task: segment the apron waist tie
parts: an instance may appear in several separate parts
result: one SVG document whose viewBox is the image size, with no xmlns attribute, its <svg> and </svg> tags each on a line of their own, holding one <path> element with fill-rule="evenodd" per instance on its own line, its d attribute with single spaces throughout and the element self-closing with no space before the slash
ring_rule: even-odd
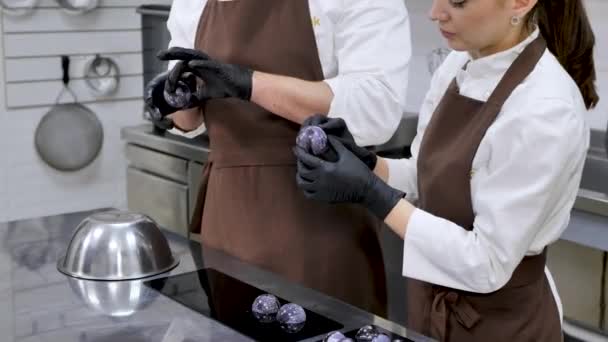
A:
<svg viewBox="0 0 608 342">
<path fill-rule="evenodd" d="M 466 298 L 457 291 L 443 288 L 435 291 L 431 309 L 431 328 L 432 336 L 436 337 L 441 341 L 445 341 L 447 334 L 447 328 L 450 314 L 454 315 L 459 324 L 468 330 L 474 327 L 480 321 L 481 317 L 474 307 L 468 302 Z"/>
<path fill-rule="evenodd" d="M 441 341 L 446 341 L 448 325 L 450 315 L 453 314 L 458 323 L 463 327 L 468 330 L 472 329 L 481 319 L 479 312 L 472 306 L 466 296 L 489 296 L 493 294 L 476 294 L 438 286 L 433 286 L 432 304 L 430 315 L 430 320 L 432 336 L 436 337 Z M 544 275 L 544 271 L 547 249 L 545 248 L 541 254 L 525 257 L 515 270 L 512 277 L 503 289 L 517 288 L 534 282 Z"/>
</svg>

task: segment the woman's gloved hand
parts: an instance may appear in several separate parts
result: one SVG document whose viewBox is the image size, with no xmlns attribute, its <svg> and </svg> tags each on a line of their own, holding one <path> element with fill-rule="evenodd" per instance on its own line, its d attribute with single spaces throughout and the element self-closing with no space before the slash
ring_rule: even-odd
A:
<svg viewBox="0 0 608 342">
<path fill-rule="evenodd" d="M 319 126 L 328 136 L 331 135 L 337 138 L 341 143 L 364 163 L 367 165 L 370 170 L 374 170 L 377 162 L 377 155 L 363 147 L 357 145 L 345 122 L 342 118 L 330 118 L 324 115 L 317 114 L 308 118 L 303 122 L 302 127 L 311 126 Z"/>
<path fill-rule="evenodd" d="M 337 154 L 338 158 L 337 162 L 329 162 L 308 153 L 300 147 L 295 147 L 294 152 L 297 158 L 297 167 L 296 182 L 307 198 L 332 203 L 358 203 L 366 207 L 381 220 L 385 218 L 405 194 L 389 186 L 377 176 L 361 160 L 345 147 L 339 138 L 329 135 L 328 142 Z"/>
<path fill-rule="evenodd" d="M 211 58 L 201 51 L 176 47 L 174 47 L 159 54 L 159 58 L 166 60 L 178 60 L 183 61 L 188 64 L 186 70 L 201 79 L 204 83 L 200 95 L 206 99 L 212 99 L 232 97 L 248 101 L 250 100 L 252 91 L 252 82 L 253 70 L 247 68 L 239 65 L 224 63 Z M 172 82 L 170 85 L 174 86 Z"/>
</svg>

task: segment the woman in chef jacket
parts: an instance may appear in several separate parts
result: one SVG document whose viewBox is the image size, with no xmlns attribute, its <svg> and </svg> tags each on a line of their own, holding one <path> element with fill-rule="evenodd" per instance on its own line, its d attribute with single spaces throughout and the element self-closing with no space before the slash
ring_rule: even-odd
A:
<svg viewBox="0 0 608 342">
<path fill-rule="evenodd" d="M 408 327 L 444 341 L 561 341 L 561 304 L 549 272 L 545 266 L 547 246 L 558 239 L 567 226 L 580 181 L 589 141 L 589 129 L 585 122 L 586 110 L 595 106 L 599 99 L 594 86 L 595 74 L 593 56 L 594 37 L 581 0 L 434 0 L 430 14 L 453 51 L 435 73 L 420 112 L 418 133 L 412 145 L 412 158 L 396 160 L 378 158 L 355 145 L 343 121 L 336 119 L 313 118 L 303 125 L 317 124 L 329 132 L 329 143 L 339 157 L 337 162 L 328 161 L 297 147 L 298 165 L 297 184 L 309 198 L 336 203 L 349 202 L 360 203 L 386 222 L 404 241 L 403 273 L 408 279 Z"/>
<path fill-rule="evenodd" d="M 192 136 L 206 129 L 209 135 L 211 153 L 207 162 L 191 231 L 200 232 L 204 244 L 223 251 L 294 281 L 378 314 L 386 314 L 386 291 L 382 255 L 376 233 L 381 222 L 362 208 L 352 205 L 333 206 L 306 199 L 294 183 L 296 160 L 291 150 L 301 123 L 315 112 L 344 118 L 349 124 L 357 142 L 362 145 L 376 145 L 387 141 L 394 132 L 404 112 L 410 45 L 408 15 L 402 0 L 350 1 L 296 0 L 221 1 L 217 0 L 174 0 L 168 23 L 171 38 L 170 49 L 161 53 L 160 58 L 171 61 L 168 73 L 159 75 L 147 88 L 146 102 L 151 115 L 161 124 L 170 124 L 166 117 L 170 115 L 175 126 L 173 133 Z M 188 103 L 168 102 L 163 92 L 174 95 L 179 93 L 178 81 L 196 90 Z"/>
</svg>

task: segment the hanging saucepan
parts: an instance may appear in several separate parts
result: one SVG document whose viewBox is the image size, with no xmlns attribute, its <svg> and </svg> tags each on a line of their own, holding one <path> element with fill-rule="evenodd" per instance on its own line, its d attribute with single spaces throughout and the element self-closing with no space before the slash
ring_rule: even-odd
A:
<svg viewBox="0 0 608 342">
<path fill-rule="evenodd" d="M 62 56 L 63 80 L 64 86 L 56 99 L 56 103 L 44 116 L 39 123 L 35 133 L 35 145 L 38 155 L 50 166 L 61 171 L 74 171 L 82 169 L 95 160 L 101 149 L 103 142 L 103 130 L 101 122 L 91 110 L 78 102 L 75 95 L 69 87 L 69 56 Z M 59 103 L 64 92 L 70 93 L 73 98 L 73 103 Z"/>
<path fill-rule="evenodd" d="M 111 57 L 102 57 L 98 54 L 86 64 L 84 72 L 85 81 L 95 97 L 103 97 L 111 95 L 117 90 L 120 79 L 119 76 L 120 72 L 117 64 Z"/>
<path fill-rule="evenodd" d="M 32 13 L 35 8 L 38 4 L 39 0 L 0 0 L 0 7 L 3 13 L 12 16 L 24 16 Z"/>
<path fill-rule="evenodd" d="M 71 14 L 78 15 L 83 14 L 90 11 L 98 6 L 98 0 L 55 0 L 59 5 L 66 13 Z"/>
</svg>

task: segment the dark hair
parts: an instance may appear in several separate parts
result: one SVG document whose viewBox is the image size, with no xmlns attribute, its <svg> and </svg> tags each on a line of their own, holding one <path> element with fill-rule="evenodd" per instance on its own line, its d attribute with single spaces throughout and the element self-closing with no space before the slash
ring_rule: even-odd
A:
<svg viewBox="0 0 608 342">
<path fill-rule="evenodd" d="M 547 43 L 548 48 L 557 58 L 561 64 L 576 82 L 583 96 L 587 109 L 595 107 L 599 100 L 595 85 L 596 75 L 593 56 L 593 51 L 595 43 L 595 37 L 583 4 L 581 0 L 539 0 L 528 21 L 532 22 L 534 16 L 540 30 Z"/>
</svg>

